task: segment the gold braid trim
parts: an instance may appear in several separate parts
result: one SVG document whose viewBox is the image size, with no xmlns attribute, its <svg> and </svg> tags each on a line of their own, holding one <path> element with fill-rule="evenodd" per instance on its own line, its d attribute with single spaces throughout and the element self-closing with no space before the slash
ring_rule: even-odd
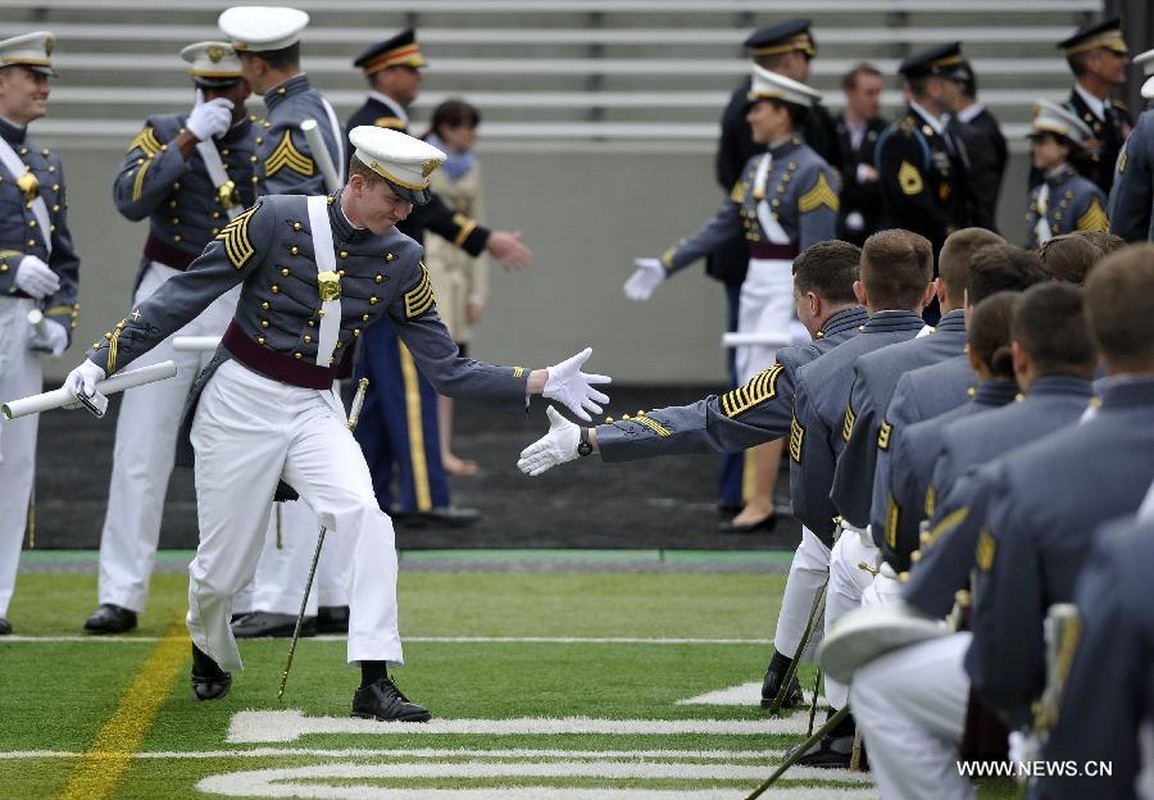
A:
<svg viewBox="0 0 1154 800">
<path fill-rule="evenodd" d="M 296 149 L 292 141 L 291 131 L 286 130 L 281 141 L 265 162 L 265 169 L 266 177 L 271 177 L 285 167 L 307 177 L 311 177 L 315 170 L 313 160 Z"/>
<path fill-rule="evenodd" d="M 808 213 L 823 205 L 827 206 L 832 211 L 836 213 L 840 207 L 839 197 L 833 190 L 828 182 L 824 172 L 818 175 L 817 183 L 808 191 L 799 198 L 799 212 L 803 214 Z"/>
<path fill-rule="evenodd" d="M 417 285 L 404 295 L 404 299 L 406 319 L 413 319 L 425 313 L 434 305 L 435 301 L 433 289 L 429 279 L 428 271 L 423 262 L 419 262 L 421 273 L 421 278 Z"/>
<path fill-rule="evenodd" d="M 134 201 L 139 200 L 142 195 L 144 178 L 146 172 L 153 162 L 151 156 L 139 166 L 134 180 L 131 199 Z"/>
<path fill-rule="evenodd" d="M 256 251 L 249 240 L 248 227 L 253 216 L 262 204 L 258 202 L 251 208 L 236 217 L 214 238 L 223 242 L 226 255 L 236 269 L 241 269 Z"/>
<path fill-rule="evenodd" d="M 138 148 L 142 150 L 149 156 L 153 156 L 162 149 L 162 144 L 156 137 L 153 127 L 145 127 L 131 142 L 126 153 Z"/>
<path fill-rule="evenodd" d="M 643 414 L 631 418 L 636 422 L 650 429 L 661 437 L 667 437 L 671 436 L 671 432 L 663 425 L 654 419 Z"/>
<path fill-rule="evenodd" d="M 726 416 L 732 418 L 762 403 L 766 402 L 776 396 L 776 381 L 784 367 L 778 362 L 755 376 L 746 384 L 724 394 L 720 399 L 721 410 Z"/>
</svg>

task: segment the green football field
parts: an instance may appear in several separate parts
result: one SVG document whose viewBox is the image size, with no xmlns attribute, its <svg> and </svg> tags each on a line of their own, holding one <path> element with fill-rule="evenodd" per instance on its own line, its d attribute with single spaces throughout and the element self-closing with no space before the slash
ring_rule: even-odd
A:
<svg viewBox="0 0 1154 800">
<path fill-rule="evenodd" d="M 182 623 L 187 579 L 177 574 L 155 575 L 150 606 L 137 632 L 118 638 L 85 637 L 79 627 L 96 602 L 94 574 L 21 573 L 10 614 L 17 635 L 0 638 L 0 798 L 40 799 L 251 798 L 296 797 L 336 800 L 535 798 L 648 800 L 744 797 L 769 776 L 787 748 L 803 739 L 809 713 L 773 720 L 756 703 L 785 576 L 769 571 L 453 572 L 442 563 L 437 571 L 404 571 L 399 586 L 407 666 L 393 673 L 404 692 L 434 712 L 428 725 L 378 723 L 348 717 L 359 673 L 345 664 L 345 641 L 335 636 L 301 640 L 283 702 L 276 695 L 288 648 L 286 639 L 242 642 L 245 672 L 235 675 L 232 693 L 223 702 L 195 703 L 188 688 L 189 643 Z M 766 797 L 876 797 L 868 774 L 795 768 Z M 1014 797 L 1011 783 L 984 787 L 982 797 Z"/>
</svg>

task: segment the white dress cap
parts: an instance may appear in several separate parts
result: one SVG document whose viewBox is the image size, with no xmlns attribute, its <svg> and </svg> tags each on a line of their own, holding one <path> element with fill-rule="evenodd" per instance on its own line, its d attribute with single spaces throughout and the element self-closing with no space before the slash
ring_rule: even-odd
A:
<svg viewBox="0 0 1154 800">
<path fill-rule="evenodd" d="M 282 49 L 299 41 L 301 33 L 310 20 L 306 12 L 294 8 L 276 7 L 237 6 L 226 9 L 218 18 L 218 26 L 232 41 L 233 47 L 239 52 L 266 52 Z"/>
<path fill-rule="evenodd" d="M 765 69 L 756 64 L 751 64 L 752 72 L 752 83 L 747 98 L 751 103 L 761 100 L 774 99 L 795 104 L 807 108 L 812 107 L 821 97 L 820 93 L 806 85 Z"/>
<path fill-rule="evenodd" d="M 355 157 L 384 178 L 399 196 L 416 204 L 425 204 L 430 198 L 432 193 L 428 190 L 432 173 L 448 158 L 444 152 L 424 141 L 401 132 L 371 125 L 362 125 L 352 129 L 348 137 L 355 150 Z"/>
<path fill-rule="evenodd" d="M 1027 135 L 1032 138 L 1048 133 L 1060 135 L 1077 145 L 1083 147 L 1093 138 L 1093 132 L 1078 116 L 1059 104 L 1048 100 L 1038 100 L 1033 107 L 1034 114 L 1031 133 Z"/>
<path fill-rule="evenodd" d="M 230 83 L 242 77 L 241 65 L 236 52 L 229 43 L 217 41 L 204 41 L 188 45 L 180 51 L 181 57 L 190 64 L 189 73 L 195 79 L 208 83 Z"/>
<path fill-rule="evenodd" d="M 1154 49 L 1151 49 L 1135 56 L 1131 60 L 1133 65 L 1141 66 L 1145 77 L 1145 81 L 1141 88 L 1140 92 L 1143 98 L 1148 99 L 1154 99 Z"/>
<path fill-rule="evenodd" d="M 52 76 L 57 74 L 52 67 L 50 58 L 55 42 L 55 36 L 49 31 L 36 31 L 0 40 L 0 68 L 9 66 L 22 65 L 42 74 Z"/>
</svg>

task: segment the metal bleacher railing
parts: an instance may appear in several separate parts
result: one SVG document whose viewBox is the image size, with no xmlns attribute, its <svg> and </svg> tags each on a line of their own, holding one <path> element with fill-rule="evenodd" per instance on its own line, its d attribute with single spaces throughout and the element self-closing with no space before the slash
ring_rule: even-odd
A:
<svg viewBox="0 0 1154 800">
<path fill-rule="evenodd" d="M 308 11 L 314 19 L 305 39 L 304 66 L 343 116 L 361 103 L 366 85 L 350 64 L 354 54 L 398 28 L 413 24 L 431 61 L 416 117 L 448 96 L 465 96 L 484 110 L 486 143 L 543 140 L 561 148 L 567 142 L 649 142 L 656 147 L 675 142 L 713 146 L 718 116 L 732 88 L 747 69 L 739 44 L 752 28 L 800 12 L 812 18 L 820 50 L 810 78 L 832 109 L 841 105 L 838 77 L 862 59 L 891 75 L 907 53 L 943 40 L 962 39 L 979 75 L 982 101 L 996 113 L 1012 142 L 1023 135 L 1034 99 L 1061 99 L 1069 91 L 1069 71 L 1053 44 L 1102 8 L 1101 0 L 811 0 L 800 9 L 795 3 L 740 0 L 422 0 L 418 3 L 373 0 L 283 0 Z M 228 3 L 187 0 L 32 0 L 31 4 L 0 0 L 0 31 L 7 35 L 42 28 L 52 29 L 59 39 L 54 59 L 63 75 L 53 90 L 53 115 L 37 123 L 39 135 L 123 144 L 147 113 L 183 110 L 190 100 L 177 50 L 185 43 L 219 36 L 214 18 Z M 902 102 L 894 80 L 882 103 L 891 114 Z"/>
</svg>

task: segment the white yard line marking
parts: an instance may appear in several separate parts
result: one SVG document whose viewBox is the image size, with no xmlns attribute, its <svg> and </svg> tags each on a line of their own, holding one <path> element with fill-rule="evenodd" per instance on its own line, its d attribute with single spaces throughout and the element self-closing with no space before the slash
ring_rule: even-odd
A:
<svg viewBox="0 0 1154 800">
<path fill-rule="evenodd" d="M 619 780 L 758 781 L 766 777 L 766 766 L 625 763 L 614 761 L 576 763 L 556 761 L 544 763 L 503 764 L 435 762 L 415 764 L 323 764 L 306 767 L 231 772 L 202 779 L 195 787 L 202 792 L 235 797 L 297 797 L 330 800 L 392 800 L 403 797 L 472 798 L 504 797 L 537 798 L 546 795 L 552 798 L 648 798 L 732 798 L 735 790 L 697 788 L 682 790 L 615 789 L 610 786 L 575 789 L 556 787 L 556 780 L 572 778 L 596 778 L 608 781 Z M 373 785 L 349 785 L 349 781 L 413 780 L 422 778 L 437 779 L 451 778 L 472 781 L 481 779 L 542 778 L 545 786 L 533 787 L 478 789 L 396 789 Z M 870 783 L 869 775 L 844 772 L 835 777 L 827 770 L 813 770 L 839 782 Z M 829 797 L 830 787 L 816 793 L 802 796 Z M 867 797 L 872 795 L 838 792 L 839 796 Z M 338 785 L 324 786 L 327 779 Z"/>
<path fill-rule="evenodd" d="M 704 761 L 757 761 L 772 764 L 785 756 L 785 750 L 706 751 L 686 750 L 599 750 L 575 751 L 552 749 L 511 749 L 489 750 L 442 748 L 397 749 L 339 748 L 256 747 L 247 749 L 196 751 L 156 751 L 135 753 L 134 758 L 158 760 L 181 759 L 260 758 L 295 756 L 306 756 L 332 758 L 378 758 L 384 755 L 391 759 L 422 758 L 544 759 L 549 758 L 582 759 L 629 758 L 636 759 L 694 759 Z M 58 751 L 15 751 L 0 753 L 0 760 L 78 758 L 83 756 L 82 752 Z"/>
<path fill-rule="evenodd" d="M 751 706 L 759 706 L 761 701 L 761 682 L 750 682 L 706 693 L 689 698 L 677 701 L 677 705 Z M 819 695 L 819 707 L 826 707 L 826 701 L 824 696 Z M 807 692 L 805 707 L 808 708 L 811 693 Z"/>
<path fill-rule="evenodd" d="M 308 717 L 296 710 L 246 711 L 235 714 L 231 721 L 227 741 L 231 743 L 255 743 L 290 742 L 309 734 L 416 735 L 527 735 L 588 734 L 611 735 L 740 735 L 801 734 L 807 730 L 808 720 L 805 715 L 759 720 L 608 720 L 580 717 L 558 718 L 524 718 L 497 720 L 471 719 L 435 719 L 427 723 L 382 722 L 344 717 Z"/>
<path fill-rule="evenodd" d="M 475 643 L 512 644 L 531 643 L 554 644 L 629 644 L 652 645 L 745 645 L 758 646 L 770 644 L 770 639 L 710 638 L 683 638 L 597 637 L 426 637 L 404 637 L 405 643 L 466 644 Z M 164 637 L 130 636 L 81 636 L 77 635 L 55 636 L 34 636 L 8 635 L 0 638 L 0 645 L 24 643 L 81 643 L 122 644 L 155 643 Z M 313 641 L 326 641 L 343 642 L 347 638 L 342 635 L 324 635 L 309 638 Z"/>
</svg>

